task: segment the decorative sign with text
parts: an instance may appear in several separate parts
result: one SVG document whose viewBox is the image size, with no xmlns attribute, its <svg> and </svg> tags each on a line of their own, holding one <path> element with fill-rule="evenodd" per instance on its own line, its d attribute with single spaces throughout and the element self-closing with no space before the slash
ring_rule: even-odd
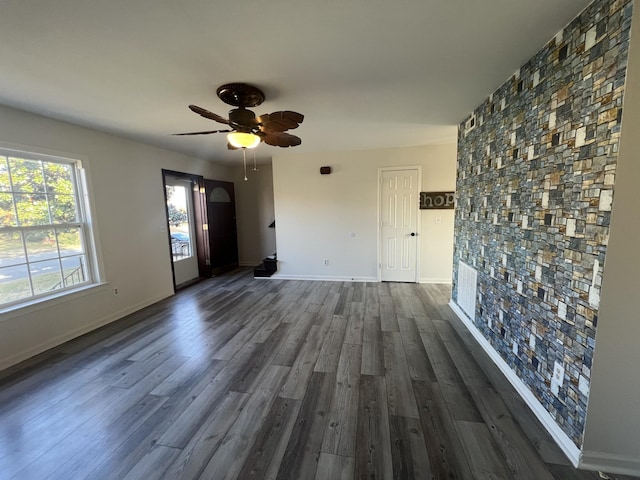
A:
<svg viewBox="0 0 640 480">
<path fill-rule="evenodd" d="M 420 192 L 420 209 L 453 209 L 455 202 L 455 192 Z"/>
</svg>

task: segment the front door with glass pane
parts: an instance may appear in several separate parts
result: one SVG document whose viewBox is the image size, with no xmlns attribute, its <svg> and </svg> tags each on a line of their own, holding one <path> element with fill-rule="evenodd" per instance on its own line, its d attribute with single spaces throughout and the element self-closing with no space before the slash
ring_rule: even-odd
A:
<svg viewBox="0 0 640 480">
<path fill-rule="evenodd" d="M 174 279 L 176 287 L 199 277 L 198 262 L 196 253 L 193 199 L 193 190 L 194 186 L 191 180 L 171 177 L 166 177 L 165 182 L 167 205 L 167 212 L 170 234 L 170 241 L 172 258 L 174 269 Z"/>
<path fill-rule="evenodd" d="M 217 274 L 237 268 L 239 263 L 235 207 L 234 184 L 230 182 L 204 179 L 207 202 L 207 213 L 212 273 Z"/>
</svg>

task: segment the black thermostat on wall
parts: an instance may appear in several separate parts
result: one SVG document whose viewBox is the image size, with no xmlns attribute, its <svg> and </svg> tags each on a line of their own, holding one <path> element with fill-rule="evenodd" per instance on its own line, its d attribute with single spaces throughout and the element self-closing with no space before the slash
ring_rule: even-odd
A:
<svg viewBox="0 0 640 480">
<path fill-rule="evenodd" d="M 329 166 L 322 166 L 324 167 L 320 167 L 320 173 L 323 175 L 327 175 L 331 173 L 331 167 Z"/>
</svg>

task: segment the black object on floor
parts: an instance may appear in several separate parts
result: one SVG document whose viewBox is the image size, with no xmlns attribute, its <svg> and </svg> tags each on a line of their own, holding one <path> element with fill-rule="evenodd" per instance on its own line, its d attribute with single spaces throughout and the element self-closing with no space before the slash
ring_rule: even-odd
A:
<svg viewBox="0 0 640 480">
<path fill-rule="evenodd" d="M 258 266 L 254 268 L 254 277 L 271 277 L 277 270 L 277 261 L 276 254 L 267 257 L 263 259 L 263 263 Z"/>
</svg>

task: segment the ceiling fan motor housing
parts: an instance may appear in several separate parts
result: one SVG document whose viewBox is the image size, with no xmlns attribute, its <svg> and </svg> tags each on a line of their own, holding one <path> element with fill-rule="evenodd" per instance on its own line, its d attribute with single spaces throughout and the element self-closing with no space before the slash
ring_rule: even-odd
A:
<svg viewBox="0 0 640 480">
<path fill-rule="evenodd" d="M 230 123 L 240 131 L 245 131 L 249 132 L 253 128 L 257 127 L 257 123 L 255 113 L 242 107 L 229 110 L 229 119 Z"/>
</svg>

